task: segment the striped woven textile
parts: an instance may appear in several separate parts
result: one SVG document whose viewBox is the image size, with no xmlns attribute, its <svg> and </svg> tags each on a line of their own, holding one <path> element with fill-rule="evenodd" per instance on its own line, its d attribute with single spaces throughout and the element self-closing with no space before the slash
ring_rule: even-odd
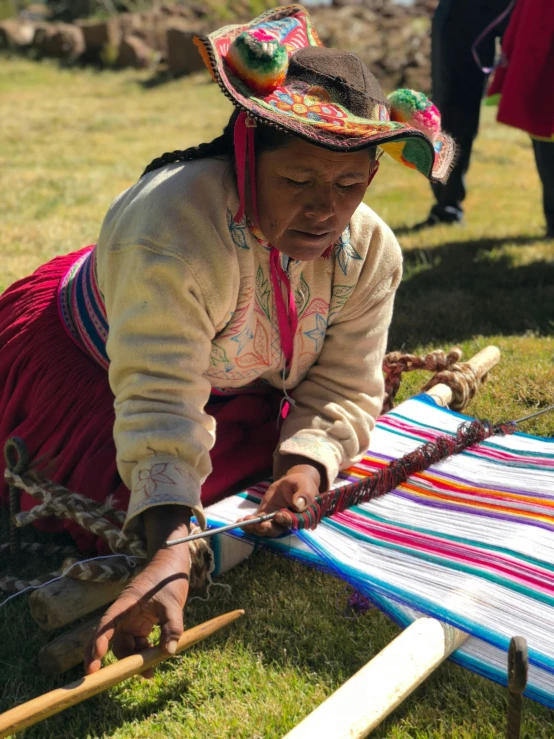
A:
<svg viewBox="0 0 554 739">
<path fill-rule="evenodd" d="M 528 640 L 530 668 L 526 695 L 554 709 L 554 441 L 518 433 L 512 436 L 498 437 L 440 463 L 410 479 L 390 494 L 322 521 L 315 531 L 304 531 L 275 540 L 263 539 L 263 545 L 332 573 L 349 582 L 403 626 L 421 615 L 432 615 L 471 634 L 471 638 L 453 656 L 454 661 L 493 680 L 506 684 L 507 649 L 512 636 L 521 635 Z M 439 407 L 427 395 L 419 395 L 379 419 L 370 450 L 362 462 L 337 481 L 339 485 L 377 469 L 441 434 L 452 434 L 467 417 Z M 221 525 L 253 511 L 268 484 L 263 484 L 227 499 L 207 509 L 209 525 Z M 236 537 L 248 538 L 237 529 Z"/>
</svg>

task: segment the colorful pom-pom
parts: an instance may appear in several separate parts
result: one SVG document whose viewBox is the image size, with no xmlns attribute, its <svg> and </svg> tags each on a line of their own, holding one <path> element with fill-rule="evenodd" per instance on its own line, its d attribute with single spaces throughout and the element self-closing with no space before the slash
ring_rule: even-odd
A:
<svg viewBox="0 0 554 739">
<path fill-rule="evenodd" d="M 278 87 L 284 82 L 288 66 L 288 54 L 286 48 L 279 41 L 262 29 L 256 29 L 240 34 L 233 42 L 226 57 L 226 61 L 233 72 L 247 84 L 250 89 L 257 93 L 268 94 Z"/>
<path fill-rule="evenodd" d="M 419 130 L 424 133 L 433 141 L 441 129 L 441 120 L 439 111 L 433 103 L 422 93 L 408 89 L 400 89 L 390 94 L 388 98 L 391 105 L 391 120 L 409 125 Z"/>
</svg>

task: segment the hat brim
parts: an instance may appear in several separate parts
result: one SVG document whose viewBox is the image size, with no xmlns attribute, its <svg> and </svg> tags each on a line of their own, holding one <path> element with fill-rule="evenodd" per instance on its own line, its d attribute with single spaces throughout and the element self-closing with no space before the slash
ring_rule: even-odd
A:
<svg viewBox="0 0 554 739">
<path fill-rule="evenodd" d="M 242 32 L 260 26 L 277 37 L 290 54 L 307 46 L 322 46 L 307 11 L 301 5 L 292 5 L 268 11 L 249 23 L 226 26 L 205 37 L 198 38 L 197 43 L 206 65 L 226 96 L 237 106 L 255 119 L 302 138 L 313 144 L 337 151 L 355 151 L 369 147 L 380 147 L 393 158 L 402 164 L 418 171 L 432 181 L 444 182 L 450 171 L 454 154 L 454 144 L 446 134 L 438 133 L 432 140 L 423 132 L 407 124 L 389 120 L 384 106 L 378 106 L 376 112 L 380 120 L 356 117 L 346 108 L 330 98 L 324 88 L 311 85 L 301 80 L 288 81 L 266 94 L 254 92 L 246 83 L 234 74 L 225 59 L 232 43 Z"/>
</svg>

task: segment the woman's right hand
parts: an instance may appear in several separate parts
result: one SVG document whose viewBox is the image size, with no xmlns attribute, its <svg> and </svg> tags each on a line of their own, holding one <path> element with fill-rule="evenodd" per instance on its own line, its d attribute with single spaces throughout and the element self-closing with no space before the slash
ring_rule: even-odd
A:
<svg viewBox="0 0 554 739">
<path fill-rule="evenodd" d="M 187 543 L 165 548 L 164 541 L 186 536 L 189 532 L 190 510 L 182 505 L 153 506 L 145 511 L 143 515 L 148 551 L 148 563 L 124 590 L 102 618 L 85 655 L 85 672 L 90 674 L 100 669 L 102 659 L 107 652 L 111 641 L 113 654 L 119 659 L 143 651 L 150 646 L 148 638 L 155 625 L 161 626 L 160 645 L 169 654 L 175 654 L 178 640 L 183 632 L 183 610 L 188 594 L 190 566 L 189 547 Z M 152 675 L 152 671 L 145 671 L 142 676 L 148 677 Z"/>
<path fill-rule="evenodd" d="M 178 640 L 183 632 L 183 610 L 188 594 L 190 563 L 187 543 L 173 549 L 160 549 L 146 566 L 125 589 L 104 615 L 99 624 L 87 651 L 85 662 L 85 672 L 90 674 L 100 669 L 102 660 L 112 641 L 112 651 L 118 659 L 143 651 L 150 646 L 148 638 L 154 626 L 159 624 L 161 628 L 160 645 L 169 654 L 175 654 Z"/>
</svg>

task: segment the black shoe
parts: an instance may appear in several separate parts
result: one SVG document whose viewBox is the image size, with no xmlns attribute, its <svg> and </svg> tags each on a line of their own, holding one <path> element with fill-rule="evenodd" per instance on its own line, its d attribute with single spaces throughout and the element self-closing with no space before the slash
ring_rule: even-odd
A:
<svg viewBox="0 0 554 739">
<path fill-rule="evenodd" d="M 455 216 L 451 214 L 445 214 L 443 217 L 431 212 L 427 219 L 411 227 L 411 231 L 418 231 L 427 228 L 429 228 L 440 225 L 464 225 L 463 218 L 460 216 Z"/>
</svg>

